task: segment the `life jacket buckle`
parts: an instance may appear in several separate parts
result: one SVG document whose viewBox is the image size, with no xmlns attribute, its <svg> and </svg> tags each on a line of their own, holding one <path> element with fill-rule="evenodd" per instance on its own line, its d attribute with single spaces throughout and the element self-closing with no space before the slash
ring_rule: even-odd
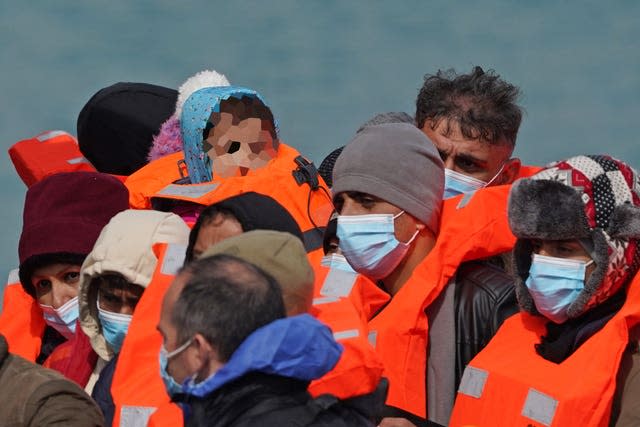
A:
<svg viewBox="0 0 640 427">
<path fill-rule="evenodd" d="M 181 159 L 176 162 L 181 179 L 189 178 L 188 177 L 188 171 L 185 159 Z"/>
<path fill-rule="evenodd" d="M 318 177 L 319 175 L 318 171 L 314 164 L 302 156 L 297 156 L 294 160 L 298 167 L 296 170 L 292 171 L 293 176 L 295 179 L 298 185 L 303 185 L 304 183 L 308 183 L 312 190 L 317 190 L 320 185 Z"/>
</svg>

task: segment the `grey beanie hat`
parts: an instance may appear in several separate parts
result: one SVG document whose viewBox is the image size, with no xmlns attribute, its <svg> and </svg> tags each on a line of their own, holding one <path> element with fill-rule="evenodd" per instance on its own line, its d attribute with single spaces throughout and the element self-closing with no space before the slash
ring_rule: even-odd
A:
<svg viewBox="0 0 640 427">
<path fill-rule="evenodd" d="M 420 130 L 413 125 L 401 123 L 392 123 L 366 127 L 360 131 L 344 149 L 338 158 L 333 171 L 333 184 L 332 191 L 335 196 L 342 192 L 353 191 L 365 193 L 378 197 L 404 210 L 426 225 L 433 233 L 438 234 L 444 182 L 444 170 L 443 163 L 435 147 Z"/>
</svg>

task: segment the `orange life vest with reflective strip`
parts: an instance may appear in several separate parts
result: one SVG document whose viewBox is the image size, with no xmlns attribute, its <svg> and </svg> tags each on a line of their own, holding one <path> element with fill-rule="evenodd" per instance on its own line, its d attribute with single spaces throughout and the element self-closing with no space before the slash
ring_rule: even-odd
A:
<svg viewBox="0 0 640 427">
<path fill-rule="evenodd" d="M 8 151 L 15 168 L 24 183 L 29 187 L 50 175 L 63 172 L 86 171 L 96 171 L 89 161 L 85 159 L 79 148 L 76 138 L 63 131 L 46 131 L 34 137 L 17 142 L 10 147 Z"/>
<path fill-rule="evenodd" d="M 517 314 L 506 320 L 489 344 L 469 363 L 463 375 L 450 421 L 450 426 L 545 426 L 549 427 L 572 426 L 609 426 L 613 399 L 616 389 L 616 377 L 624 351 L 630 341 L 629 330 L 640 323 L 640 275 L 636 275 L 629 288 L 625 304 L 603 328 L 588 339 L 571 355 L 559 364 L 548 361 L 536 353 L 534 346 L 546 332 L 546 318 L 525 313 Z"/>
<path fill-rule="evenodd" d="M 159 374 L 158 354 L 163 340 L 155 328 L 159 319 L 163 296 L 173 277 L 173 268 L 166 268 L 167 246 L 161 243 L 154 248 L 159 260 L 157 269 L 149 286 L 138 303 L 120 354 L 111 390 L 115 406 L 114 426 L 137 425 L 148 420 L 150 426 L 182 426 L 182 413 L 176 405 L 171 403 Z M 330 277 L 328 268 L 319 266 L 319 258 L 314 254 L 309 254 L 310 259 L 317 265 L 316 277 L 314 314 L 332 328 L 336 337 L 345 347 L 345 351 L 335 368 L 324 377 L 312 383 L 309 391 L 317 395 L 328 392 L 344 399 L 374 391 L 381 377 L 383 367 L 372 347 L 368 344 L 366 326 L 352 301 L 347 297 L 319 300 L 324 297 L 321 291 L 330 287 L 336 292 L 337 287 L 343 286 L 343 293 L 350 285 L 334 275 Z M 175 246 L 170 255 L 172 266 L 181 265 L 185 247 Z"/>
<path fill-rule="evenodd" d="M 277 157 L 261 168 L 251 171 L 245 176 L 218 179 L 207 183 L 181 185 L 172 183 L 180 178 L 177 163 L 183 156 L 182 152 L 161 158 L 145 166 L 130 176 L 125 183 L 129 189 L 131 207 L 139 209 L 149 209 L 152 205 L 152 199 L 163 199 L 178 200 L 207 206 L 242 193 L 252 191 L 272 197 L 286 209 L 293 216 L 303 232 L 307 251 L 316 250 L 322 247 L 322 232 L 316 228 L 326 226 L 333 208 L 332 202 L 325 184 L 321 177 L 316 174 L 318 181 L 318 189 L 314 190 L 305 182 L 297 183 L 294 173 L 300 177 L 299 166 L 295 160 L 299 155 L 296 150 L 284 144 L 280 144 Z"/>
<path fill-rule="evenodd" d="M 3 302 L 3 309 L 0 315 L 0 333 L 5 336 L 11 353 L 22 357 L 34 363 L 40 352 L 42 339 L 46 326 L 41 309 L 35 299 L 24 291 L 18 277 L 18 269 L 11 271 L 4 293 Z"/>
<path fill-rule="evenodd" d="M 344 350 L 336 366 L 329 372 L 322 377 L 311 382 L 308 390 L 314 397 L 323 394 L 331 394 L 341 399 L 345 399 L 371 393 L 375 390 L 382 376 L 383 366 L 373 348 L 368 341 L 368 330 L 366 320 L 362 314 L 362 308 L 354 305 L 354 300 L 348 297 L 354 290 L 356 283 L 367 279 L 357 274 L 335 269 L 330 269 L 317 264 L 315 268 L 315 283 L 313 304 L 311 314 L 331 328 L 334 338 L 343 345 Z"/>
<path fill-rule="evenodd" d="M 182 245 L 159 243 L 154 245 L 153 250 L 157 257 L 158 261 L 153 277 L 138 303 L 120 352 L 111 388 L 111 392 L 115 406 L 113 426 L 144 426 L 153 412 L 160 406 L 171 403 L 160 374 L 159 353 L 163 340 L 156 328 L 159 320 L 163 297 L 175 274 L 183 263 L 186 247 Z M 179 417 L 164 417 L 157 426 L 182 426 L 182 413 L 178 411 Z"/>
<path fill-rule="evenodd" d="M 440 231 L 435 246 L 429 254 L 416 268 L 411 277 L 391 300 L 369 323 L 370 334 L 385 367 L 385 375 L 389 380 L 388 404 L 426 419 L 426 376 L 428 320 L 424 311 L 438 296 L 451 279 L 462 262 L 489 257 L 512 249 L 515 239 L 510 230 L 507 219 L 507 201 L 510 185 L 485 188 L 470 195 L 448 199 L 443 202 Z"/>
</svg>

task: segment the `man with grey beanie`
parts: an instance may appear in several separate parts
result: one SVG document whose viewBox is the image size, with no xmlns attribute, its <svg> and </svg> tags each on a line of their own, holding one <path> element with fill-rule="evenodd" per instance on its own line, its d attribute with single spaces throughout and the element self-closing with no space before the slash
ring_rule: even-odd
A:
<svg viewBox="0 0 640 427">
<path fill-rule="evenodd" d="M 423 425 L 446 425 L 455 395 L 457 353 L 467 356 L 468 349 L 456 343 L 469 341 L 488 341 L 485 324 L 501 316 L 504 293 L 513 294 L 512 282 L 484 283 L 483 278 L 491 282 L 497 280 L 495 275 L 485 274 L 475 286 L 469 286 L 472 297 L 458 298 L 459 289 L 455 282 L 458 268 L 463 262 L 490 257 L 507 250 L 513 245 L 513 237 L 508 231 L 506 216 L 496 219 L 495 206 L 506 203 L 506 191 L 498 187 L 485 189 L 461 201 L 457 199 L 443 202 L 444 166 L 436 148 L 414 124 L 391 123 L 364 127 L 338 156 L 333 173 L 334 204 L 338 213 L 337 235 L 343 255 L 355 270 L 373 281 L 389 295 L 389 300 L 369 321 L 369 338 L 383 361 L 390 384 L 386 415 L 380 426 Z M 472 337 L 467 337 L 467 324 L 481 324 Z M 466 313 L 459 327 L 455 312 Z M 513 312 L 518 311 L 512 298 Z"/>
</svg>

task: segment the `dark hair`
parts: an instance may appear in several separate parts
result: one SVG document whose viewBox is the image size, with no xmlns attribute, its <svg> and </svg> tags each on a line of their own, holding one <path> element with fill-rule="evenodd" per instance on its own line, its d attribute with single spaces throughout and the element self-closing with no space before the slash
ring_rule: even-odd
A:
<svg viewBox="0 0 640 427">
<path fill-rule="evenodd" d="M 234 214 L 229 210 L 218 207 L 216 203 L 212 205 L 207 206 L 200 214 L 189 235 L 188 245 L 186 251 L 184 263 L 185 265 L 193 261 L 194 257 L 193 252 L 199 234 L 202 227 L 206 226 L 214 222 L 220 215 L 222 219 L 231 218 L 235 218 Z"/>
<path fill-rule="evenodd" d="M 129 287 L 135 285 L 131 283 L 120 274 L 118 273 L 103 273 L 105 274 L 100 274 L 91 278 L 89 286 L 98 288 L 104 284 L 106 288 L 113 289 L 119 289 L 123 290 Z"/>
<path fill-rule="evenodd" d="M 179 274 L 187 274 L 187 281 L 174 306 L 171 320 L 178 332 L 178 342 L 185 342 L 199 332 L 217 351 L 222 362 L 226 362 L 245 339 L 257 329 L 278 319 L 285 317 L 285 309 L 280 287 L 274 278 L 257 267 L 236 257 L 225 255 L 216 255 L 195 261 L 182 269 Z"/>
<path fill-rule="evenodd" d="M 416 125 L 422 129 L 427 120 L 432 120 L 435 126 L 443 120 L 448 120 L 447 135 L 451 130 L 450 124 L 458 124 L 463 136 L 470 139 L 478 139 L 498 144 L 503 139 L 514 146 L 522 117 L 522 110 L 516 103 L 520 93 L 519 89 L 503 80 L 492 70 L 485 71 L 477 65 L 470 74 L 457 75 L 454 70 L 439 71 L 434 75 L 426 75 L 416 102 Z"/>
<path fill-rule="evenodd" d="M 221 113 L 228 113 L 232 115 L 232 124 L 236 125 L 242 121 L 251 118 L 257 118 L 261 120 L 261 126 L 262 130 L 269 131 L 273 139 L 274 148 L 277 148 L 278 141 L 275 121 L 272 112 L 259 98 L 244 95 L 240 98 L 231 97 L 220 102 L 220 112 L 212 112 L 203 132 L 203 139 L 207 139 L 212 128 L 219 124 L 221 117 Z"/>
</svg>

